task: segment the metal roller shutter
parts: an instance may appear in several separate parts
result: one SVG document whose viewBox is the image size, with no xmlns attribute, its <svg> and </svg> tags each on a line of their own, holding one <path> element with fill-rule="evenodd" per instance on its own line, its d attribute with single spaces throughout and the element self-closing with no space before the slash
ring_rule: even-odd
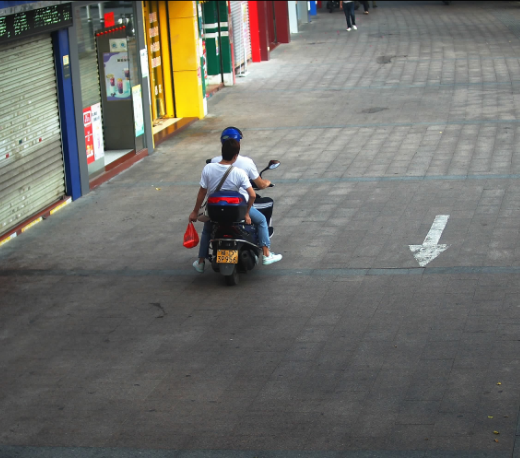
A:
<svg viewBox="0 0 520 458">
<path fill-rule="evenodd" d="M 4 233 L 61 198 L 65 192 L 65 183 L 57 93 L 52 42 L 49 34 L 27 40 L 9 48 L 0 46 L 0 137 L 0 234 Z"/>
<path fill-rule="evenodd" d="M 84 53 L 79 56 L 79 63 L 81 79 L 81 88 L 83 108 L 87 108 L 93 105 L 101 102 L 100 86 L 97 57 L 97 51 L 91 51 L 93 52 Z"/>
<path fill-rule="evenodd" d="M 248 61 L 252 56 L 251 47 L 250 30 L 248 4 L 248 1 L 231 1 L 231 8 L 233 31 L 233 40 L 235 63 L 235 68 L 243 64 L 244 64 L 244 47 L 246 48 Z M 244 34 L 242 26 L 243 18 L 243 9 L 242 5 L 244 5 L 245 11 L 247 32 Z"/>
</svg>

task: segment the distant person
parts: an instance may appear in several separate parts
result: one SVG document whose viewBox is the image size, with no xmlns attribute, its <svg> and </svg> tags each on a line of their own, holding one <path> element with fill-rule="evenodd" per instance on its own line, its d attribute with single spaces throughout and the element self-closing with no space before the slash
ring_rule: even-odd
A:
<svg viewBox="0 0 520 458">
<path fill-rule="evenodd" d="M 347 1 L 343 0 L 342 3 L 343 10 L 346 18 L 347 26 L 346 30 L 351 31 L 352 29 L 357 30 L 357 27 L 355 23 L 355 8 L 354 1 Z"/>
<path fill-rule="evenodd" d="M 372 8 L 377 8 L 377 6 L 376 1 L 372 1 L 371 4 L 372 2 Z"/>
<path fill-rule="evenodd" d="M 361 1 L 361 2 L 363 5 L 364 10 L 364 14 L 369 14 L 369 2 L 367 1 Z"/>
</svg>

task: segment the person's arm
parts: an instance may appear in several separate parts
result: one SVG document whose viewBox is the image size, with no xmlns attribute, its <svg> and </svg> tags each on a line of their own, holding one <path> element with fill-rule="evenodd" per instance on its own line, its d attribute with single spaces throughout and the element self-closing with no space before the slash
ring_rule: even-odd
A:
<svg viewBox="0 0 520 458">
<path fill-rule="evenodd" d="M 250 160 L 250 165 L 248 170 L 247 170 L 250 180 L 255 183 L 256 187 L 261 190 L 266 188 L 272 183 L 268 180 L 263 179 L 260 175 L 259 176 L 258 170 L 254 161 Z"/>
<path fill-rule="evenodd" d="M 201 206 L 207 193 L 207 189 L 200 187 L 198 193 L 195 206 L 191 214 L 190 212 L 189 218 L 189 222 L 193 222 L 197 221 L 197 219 L 199 212 Z"/>
<path fill-rule="evenodd" d="M 268 187 L 271 183 L 270 181 L 262 178 L 263 177 L 257 176 L 259 177 L 253 180 L 252 180 L 255 184 L 258 189 L 264 189 Z"/>
<path fill-rule="evenodd" d="M 251 221 L 249 213 L 252 206 L 256 198 L 256 194 L 252 187 L 251 186 L 245 190 L 247 191 L 247 192 L 249 196 L 248 204 L 246 213 L 245 218 L 246 225 L 247 224 L 251 224 Z"/>
</svg>

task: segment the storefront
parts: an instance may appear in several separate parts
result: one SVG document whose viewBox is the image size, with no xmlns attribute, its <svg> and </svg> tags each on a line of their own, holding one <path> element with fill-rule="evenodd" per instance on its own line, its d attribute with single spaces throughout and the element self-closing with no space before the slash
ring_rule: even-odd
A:
<svg viewBox="0 0 520 458">
<path fill-rule="evenodd" d="M 145 124 L 143 90 L 149 90 L 142 85 L 141 70 L 141 60 L 135 26 L 137 14 L 142 14 L 139 2 L 120 1 L 95 3 L 85 2 L 73 4 L 77 52 L 79 68 L 80 97 L 84 131 L 85 149 L 89 180 L 92 186 L 100 176 L 127 161 L 135 161 L 136 157 L 146 156 Z"/>
<path fill-rule="evenodd" d="M 145 21 L 146 39 L 150 72 L 151 105 L 152 113 L 153 131 L 155 135 L 178 121 L 175 103 L 173 73 L 171 65 L 171 52 L 169 44 L 169 2 L 159 1 L 145 1 L 143 4 Z"/>
<path fill-rule="evenodd" d="M 290 8 L 292 7 L 295 13 L 295 2 L 279 1 L 249 1 L 249 16 L 251 35 L 252 61 L 259 62 L 269 60 L 270 52 L 277 46 L 282 43 L 290 43 L 289 18 Z"/>
<path fill-rule="evenodd" d="M 228 86 L 234 84 L 234 76 L 229 33 L 228 10 L 228 6 L 226 1 L 207 1 L 202 3 L 205 59 L 206 71 L 207 75 L 206 82 L 208 86 L 223 84 Z"/>
<path fill-rule="evenodd" d="M 9 2 L 13 6 L 2 11 L 15 13 L 0 15 L 0 245 L 6 241 L 5 236 L 10 238 L 42 220 L 42 212 L 54 208 L 66 199 L 65 194 L 78 198 L 81 194 L 78 186 L 77 163 L 73 160 L 78 151 L 74 149 L 75 138 L 70 138 L 68 131 L 69 126 L 74 132 L 73 107 L 66 101 L 72 98 L 68 49 L 67 30 L 72 24 L 72 4 L 53 5 L 33 10 L 23 4 L 23 10 L 17 10 L 16 2 Z"/>
<path fill-rule="evenodd" d="M 251 46 L 251 39 L 249 17 L 249 10 L 248 1 L 231 1 L 231 9 L 233 36 L 233 41 L 235 69 L 239 74 L 247 72 L 247 63 L 252 59 Z"/>
<path fill-rule="evenodd" d="M 205 102 L 202 64 L 203 50 L 201 19 L 201 10 L 197 1 L 144 1 L 143 5 L 145 36 L 148 53 L 148 64 L 150 71 L 150 90 L 154 145 L 158 144 L 207 113 L 207 108 Z"/>
<path fill-rule="evenodd" d="M 205 95 L 202 11 L 197 1 L 153 2 L 117 1 L 113 2 L 53 2 L 47 6 L 44 2 L 0 2 L 0 151 L 0 245 L 35 224 L 67 203 L 82 196 L 152 152 L 158 141 L 172 134 L 170 126 L 153 135 L 152 122 L 174 120 L 173 133 L 207 114 L 207 105 Z"/>
</svg>

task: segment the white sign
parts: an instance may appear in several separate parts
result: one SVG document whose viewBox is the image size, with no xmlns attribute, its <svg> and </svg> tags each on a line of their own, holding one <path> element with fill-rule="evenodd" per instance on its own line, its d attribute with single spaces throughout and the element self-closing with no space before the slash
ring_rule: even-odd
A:
<svg viewBox="0 0 520 458">
<path fill-rule="evenodd" d="M 142 103 L 141 89 L 141 85 L 137 85 L 132 88 L 133 104 L 134 113 L 135 135 L 137 137 L 144 134 L 144 119 Z"/>
<path fill-rule="evenodd" d="M 450 245 L 442 244 L 438 244 L 443 231 L 445 228 L 449 218 L 449 215 L 437 215 L 422 245 L 409 245 L 410 250 L 421 267 L 425 266 L 447 249 Z"/>
<path fill-rule="evenodd" d="M 102 128 L 101 109 L 101 105 L 102 104 L 98 103 L 91 106 L 91 115 L 92 129 L 94 148 L 94 156 L 96 160 L 104 156 L 103 131 Z"/>
<path fill-rule="evenodd" d="M 127 50 L 127 42 L 126 38 L 117 38 L 115 39 L 109 39 L 110 52 L 126 52 Z"/>
<path fill-rule="evenodd" d="M 140 50 L 141 70 L 142 78 L 145 78 L 149 76 L 149 70 L 148 59 L 147 50 L 146 48 Z"/>
</svg>

